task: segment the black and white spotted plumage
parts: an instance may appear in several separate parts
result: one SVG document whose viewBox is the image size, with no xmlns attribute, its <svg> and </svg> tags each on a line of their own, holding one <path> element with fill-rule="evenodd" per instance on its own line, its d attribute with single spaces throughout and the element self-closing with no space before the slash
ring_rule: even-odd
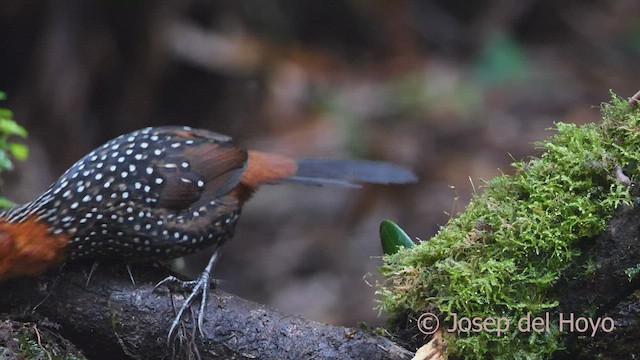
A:
<svg viewBox="0 0 640 360">
<path fill-rule="evenodd" d="M 11 210 L 2 216 L 9 221 L 19 221 L 32 213 L 47 224 L 54 235 L 63 234 L 70 238 L 66 251 L 67 259 L 112 259 L 138 261 L 176 258 L 222 242 L 232 236 L 242 205 L 236 196 L 230 192 L 239 182 L 247 160 L 247 151 L 234 148 L 230 137 L 205 130 L 193 129 L 186 127 L 159 127 L 144 129 L 117 137 L 91 152 L 73 165 L 43 194 L 35 201 Z"/>
</svg>

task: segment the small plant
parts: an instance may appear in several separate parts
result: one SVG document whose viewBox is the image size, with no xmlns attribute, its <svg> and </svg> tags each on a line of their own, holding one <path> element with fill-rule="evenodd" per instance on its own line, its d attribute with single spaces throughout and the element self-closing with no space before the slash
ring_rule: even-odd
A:
<svg viewBox="0 0 640 360">
<path fill-rule="evenodd" d="M 385 255 L 391 255 L 397 253 L 401 249 L 414 247 L 415 245 L 409 236 L 396 224 L 392 221 L 388 220 L 383 220 L 380 226 L 380 235 L 383 251 Z"/>
<path fill-rule="evenodd" d="M 28 156 L 28 146 L 22 143 L 16 142 L 10 139 L 15 136 L 22 138 L 27 138 L 27 131 L 21 126 L 17 124 L 13 118 L 13 112 L 8 109 L 0 107 L 0 173 L 13 169 L 13 160 L 25 160 Z M 0 196 L 0 208 L 9 208 L 15 204 L 3 196 Z M 6 100 L 6 94 L 0 91 L 0 100 Z M 2 183 L 0 179 L 0 188 Z"/>
</svg>

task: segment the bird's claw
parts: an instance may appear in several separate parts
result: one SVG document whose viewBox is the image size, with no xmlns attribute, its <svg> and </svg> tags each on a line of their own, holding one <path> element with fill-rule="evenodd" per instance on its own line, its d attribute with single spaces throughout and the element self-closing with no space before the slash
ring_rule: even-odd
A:
<svg viewBox="0 0 640 360">
<path fill-rule="evenodd" d="M 169 276 L 164 279 L 155 285 L 153 292 L 158 292 L 160 288 L 164 286 L 168 289 L 173 292 L 178 292 L 185 293 L 189 291 L 192 291 L 197 284 L 197 280 L 188 281 L 184 281 L 174 276 Z"/>
<path fill-rule="evenodd" d="M 190 308 L 194 303 L 197 297 L 200 296 L 200 303 L 196 326 L 201 336 L 204 337 L 204 332 L 203 328 L 204 316 L 208 299 L 208 293 L 211 286 L 208 274 L 202 274 L 197 280 L 189 281 L 183 281 L 173 276 L 169 276 L 161 281 L 155 286 L 154 291 L 163 286 L 167 286 L 170 291 L 181 292 L 188 295 L 180 307 L 172 323 L 166 340 L 170 343 L 178 328 L 186 310 Z"/>
<path fill-rule="evenodd" d="M 186 310 L 190 308 L 194 303 L 195 299 L 200 295 L 200 303 L 196 326 L 199 333 L 204 339 L 204 331 L 203 329 L 204 317 L 210 289 L 217 287 L 217 283 L 214 279 L 213 285 L 210 280 L 210 276 L 212 268 L 219 256 L 220 249 L 217 249 L 212 255 L 206 267 L 199 277 L 195 280 L 187 281 L 180 280 L 174 276 L 169 276 L 162 280 L 153 288 L 156 292 L 160 286 L 165 286 L 171 291 L 180 292 L 184 294 L 189 294 L 184 300 L 173 321 L 170 328 L 167 339 L 168 343 L 171 343 L 171 340 L 176 333 L 178 327 Z"/>
</svg>

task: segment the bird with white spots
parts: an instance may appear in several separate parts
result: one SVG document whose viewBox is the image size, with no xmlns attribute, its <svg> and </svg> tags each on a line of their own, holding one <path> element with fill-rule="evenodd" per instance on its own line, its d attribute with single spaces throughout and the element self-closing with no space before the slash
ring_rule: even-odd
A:
<svg viewBox="0 0 640 360">
<path fill-rule="evenodd" d="M 275 154 L 245 150 L 235 147 L 230 137 L 207 130 L 185 127 L 169 126 L 143 129 L 117 137 L 89 153 L 70 168 L 36 200 L 0 213 L 0 279 L 25 275 L 35 275 L 63 262 L 76 260 L 115 261 L 124 263 L 161 261 L 177 258 L 209 247 L 215 250 L 201 276 L 194 281 L 182 281 L 170 276 L 157 285 L 178 285 L 189 293 L 169 331 L 169 338 L 174 334 L 184 312 L 200 297 L 199 317 L 196 326 L 201 329 L 210 283 L 210 275 L 222 245 L 233 236 L 243 205 L 260 185 L 267 183 L 292 182 L 314 185 L 356 186 L 360 183 L 403 184 L 416 182 L 415 174 L 403 167 L 378 161 L 317 159 L 295 160 Z"/>
</svg>

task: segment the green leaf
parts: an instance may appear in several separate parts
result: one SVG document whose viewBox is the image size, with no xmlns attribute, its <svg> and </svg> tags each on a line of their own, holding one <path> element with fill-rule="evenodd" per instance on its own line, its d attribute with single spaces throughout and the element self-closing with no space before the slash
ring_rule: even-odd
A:
<svg viewBox="0 0 640 360">
<path fill-rule="evenodd" d="M 17 135 L 21 137 L 25 138 L 27 137 L 27 133 L 26 129 L 19 125 L 15 121 L 8 119 L 2 118 L 0 121 L 0 133 L 8 135 Z"/>
<path fill-rule="evenodd" d="M 389 220 L 383 220 L 380 225 L 380 237 L 384 253 L 388 255 L 394 254 L 403 248 L 410 248 L 415 246 L 415 244 L 407 234 L 395 223 Z"/>
<path fill-rule="evenodd" d="M 9 120 L 13 117 L 13 113 L 11 110 L 4 108 L 0 108 L 0 119 L 4 119 Z"/>
<path fill-rule="evenodd" d="M 9 149 L 12 155 L 18 160 L 19 160 L 23 161 L 27 159 L 29 154 L 29 149 L 27 145 L 13 142 L 9 144 Z"/>
<path fill-rule="evenodd" d="M 0 197 L 0 208 L 4 208 L 5 209 L 13 207 L 16 205 L 15 203 L 9 200 L 4 197 Z"/>
<path fill-rule="evenodd" d="M 14 167 L 6 151 L 2 149 L 0 149 L 0 171 L 6 170 L 10 170 Z"/>
</svg>

